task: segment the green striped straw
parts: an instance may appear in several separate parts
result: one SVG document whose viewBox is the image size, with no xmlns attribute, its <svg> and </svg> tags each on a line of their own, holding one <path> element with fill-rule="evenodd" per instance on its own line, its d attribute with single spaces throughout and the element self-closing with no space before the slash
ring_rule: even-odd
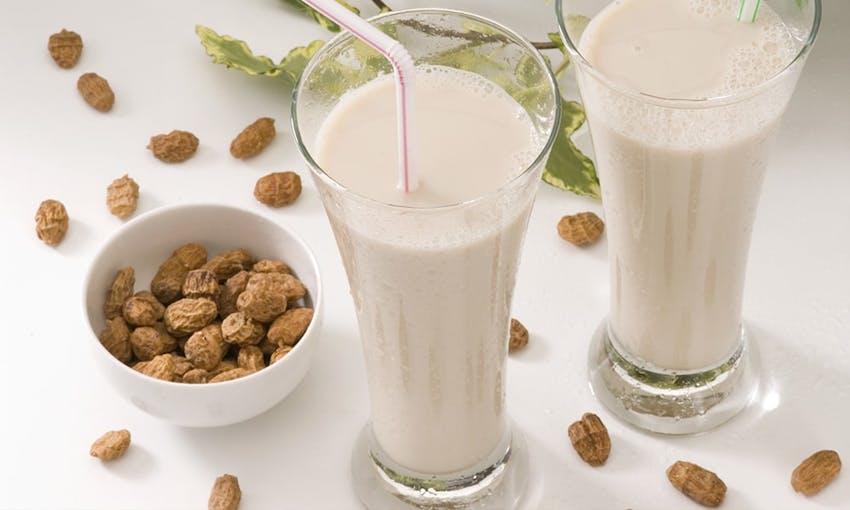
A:
<svg viewBox="0 0 850 510">
<path fill-rule="evenodd" d="M 760 0 L 742 0 L 737 17 L 738 21 L 749 23 L 755 22 L 760 2 Z"/>
</svg>

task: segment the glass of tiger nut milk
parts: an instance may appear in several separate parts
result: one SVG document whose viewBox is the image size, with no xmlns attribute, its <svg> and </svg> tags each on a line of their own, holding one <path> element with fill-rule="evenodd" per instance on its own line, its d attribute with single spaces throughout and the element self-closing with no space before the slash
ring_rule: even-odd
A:
<svg viewBox="0 0 850 510">
<path fill-rule="evenodd" d="M 821 13 L 821 0 L 558 0 L 556 8 L 562 36 L 575 63 L 578 86 L 586 110 L 602 192 L 607 231 L 610 287 L 610 313 L 592 340 L 589 358 L 591 384 L 597 397 L 618 416 L 639 427 L 662 433 L 681 434 L 706 430 L 730 419 L 751 401 L 758 387 L 757 357 L 742 325 L 741 309 L 748 249 L 759 195 L 773 139 L 817 32 Z"/>
<path fill-rule="evenodd" d="M 310 61 L 295 90 L 292 117 L 297 144 L 310 169 L 329 218 L 348 277 L 364 351 L 371 413 L 354 449 L 352 467 L 355 490 L 367 508 L 517 508 L 528 481 L 528 458 L 518 431 L 512 427 L 505 408 L 506 367 L 511 301 L 522 244 L 540 175 L 555 137 L 560 114 L 560 94 L 545 60 L 524 38 L 491 20 L 453 10 L 419 9 L 383 14 L 370 21 L 406 47 L 415 61 L 413 160 L 418 170 L 419 187 L 409 193 L 397 188 L 396 99 L 392 70 L 385 60 L 346 32 L 333 39 Z"/>
</svg>

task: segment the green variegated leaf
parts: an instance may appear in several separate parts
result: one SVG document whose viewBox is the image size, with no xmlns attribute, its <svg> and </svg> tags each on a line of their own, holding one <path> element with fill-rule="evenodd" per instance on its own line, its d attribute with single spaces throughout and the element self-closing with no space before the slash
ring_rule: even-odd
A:
<svg viewBox="0 0 850 510">
<path fill-rule="evenodd" d="M 208 55 L 212 56 L 215 63 L 223 64 L 230 68 L 234 68 L 253 75 L 277 76 L 281 71 L 270 58 L 263 56 L 255 56 L 245 42 L 226 35 L 219 35 L 214 30 L 197 24 L 195 30 Z"/>
<path fill-rule="evenodd" d="M 281 61 L 278 67 L 286 78 L 291 86 L 295 85 L 309 61 L 325 43 L 321 40 L 316 40 L 305 46 L 297 47 L 291 50 Z"/>
<path fill-rule="evenodd" d="M 543 174 L 543 180 L 552 186 L 581 195 L 599 198 L 600 194 L 599 182 L 593 162 L 576 148 L 571 138 L 574 132 L 581 127 L 585 120 L 584 109 L 578 102 L 562 100 L 562 115 L 558 133 Z"/>
<path fill-rule="evenodd" d="M 551 42 L 555 44 L 562 53 L 566 56 L 567 52 L 566 47 L 561 36 L 558 32 L 551 32 L 546 34 Z"/>
</svg>

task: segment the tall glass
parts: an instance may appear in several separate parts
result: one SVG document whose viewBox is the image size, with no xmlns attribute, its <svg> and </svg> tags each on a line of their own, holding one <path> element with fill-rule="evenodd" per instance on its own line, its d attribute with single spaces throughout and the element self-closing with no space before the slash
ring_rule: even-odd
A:
<svg viewBox="0 0 850 510">
<path fill-rule="evenodd" d="M 590 381 L 597 397 L 618 416 L 640 427 L 658 432 L 677 434 L 706 430 L 731 418 L 750 402 L 758 386 L 757 359 L 743 329 L 741 308 L 747 256 L 758 198 L 771 144 L 817 32 L 821 11 L 821 0 L 764 0 L 781 18 L 794 37 L 795 55 L 779 73 L 762 83 L 726 96 L 695 100 L 673 99 L 642 94 L 594 67 L 582 54 L 580 40 L 587 21 L 610 4 L 612 0 L 558 0 L 556 8 L 561 34 L 576 65 L 576 77 L 588 119 L 602 191 L 609 251 L 610 313 L 593 338 L 589 356 Z"/>
<path fill-rule="evenodd" d="M 316 161 L 317 133 L 333 108 L 346 93 L 391 70 L 383 59 L 345 32 L 332 40 L 310 61 L 295 91 L 292 115 L 295 134 L 301 153 L 310 167 L 343 259 L 356 309 L 365 358 L 371 410 L 370 419 L 355 447 L 352 463 L 356 493 L 368 508 L 385 509 L 465 504 L 514 509 L 527 480 L 525 451 L 517 431 L 512 429 L 505 408 L 506 362 L 512 294 L 520 253 L 537 186 L 560 119 L 560 98 L 557 85 L 543 58 L 527 41 L 498 23 L 476 16 L 452 10 L 421 9 L 394 12 L 373 18 L 371 22 L 402 42 L 418 65 L 444 65 L 476 73 L 507 91 L 529 114 L 539 146 L 529 167 L 494 192 L 452 205 L 436 207 L 405 207 L 372 200 L 346 188 L 325 172 Z M 488 151 L 487 142 L 470 133 L 469 141 Z M 387 140 L 388 150 L 395 151 L 395 140 Z"/>
</svg>

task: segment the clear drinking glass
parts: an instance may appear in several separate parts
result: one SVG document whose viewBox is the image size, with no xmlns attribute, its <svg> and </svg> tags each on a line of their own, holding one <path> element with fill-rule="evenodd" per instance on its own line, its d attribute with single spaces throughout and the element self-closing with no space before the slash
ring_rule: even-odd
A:
<svg viewBox="0 0 850 510">
<path fill-rule="evenodd" d="M 618 416 L 641 428 L 663 433 L 680 434 L 706 430 L 731 418 L 750 402 L 758 387 L 757 358 L 742 326 L 741 307 L 747 255 L 760 189 L 772 141 L 816 35 L 821 15 L 821 0 L 762 0 L 782 18 L 794 38 L 795 55 L 779 73 L 762 83 L 727 96 L 695 100 L 665 98 L 639 93 L 595 68 L 580 52 L 580 41 L 586 22 L 610 4 L 612 0 L 557 0 L 556 11 L 561 33 L 576 66 L 576 77 L 588 120 L 600 180 L 607 232 L 610 286 L 610 314 L 594 335 L 589 354 L 590 381 L 597 397 Z"/>
<path fill-rule="evenodd" d="M 528 168 L 494 192 L 461 203 L 438 207 L 406 207 L 378 202 L 349 190 L 324 172 L 314 158 L 319 128 L 343 95 L 377 76 L 392 72 L 386 61 L 346 32 L 333 39 L 310 61 L 295 91 L 292 118 L 297 145 L 310 168 L 332 227 L 347 272 L 364 349 L 371 410 L 370 420 L 355 446 L 352 461 L 355 490 L 368 508 L 439 508 L 457 504 L 514 509 L 527 483 L 527 455 L 518 431 L 512 428 L 505 409 L 506 362 L 511 302 L 520 252 L 540 175 L 557 131 L 560 113 L 560 97 L 556 83 L 542 56 L 523 38 L 493 21 L 459 11 L 432 9 L 389 12 L 370 21 L 404 44 L 418 65 L 444 65 L 479 74 L 505 90 L 529 113 L 540 146 Z M 470 143 L 487 145 L 470 134 Z M 395 140 L 387 140 L 389 150 L 395 151 Z"/>
</svg>

